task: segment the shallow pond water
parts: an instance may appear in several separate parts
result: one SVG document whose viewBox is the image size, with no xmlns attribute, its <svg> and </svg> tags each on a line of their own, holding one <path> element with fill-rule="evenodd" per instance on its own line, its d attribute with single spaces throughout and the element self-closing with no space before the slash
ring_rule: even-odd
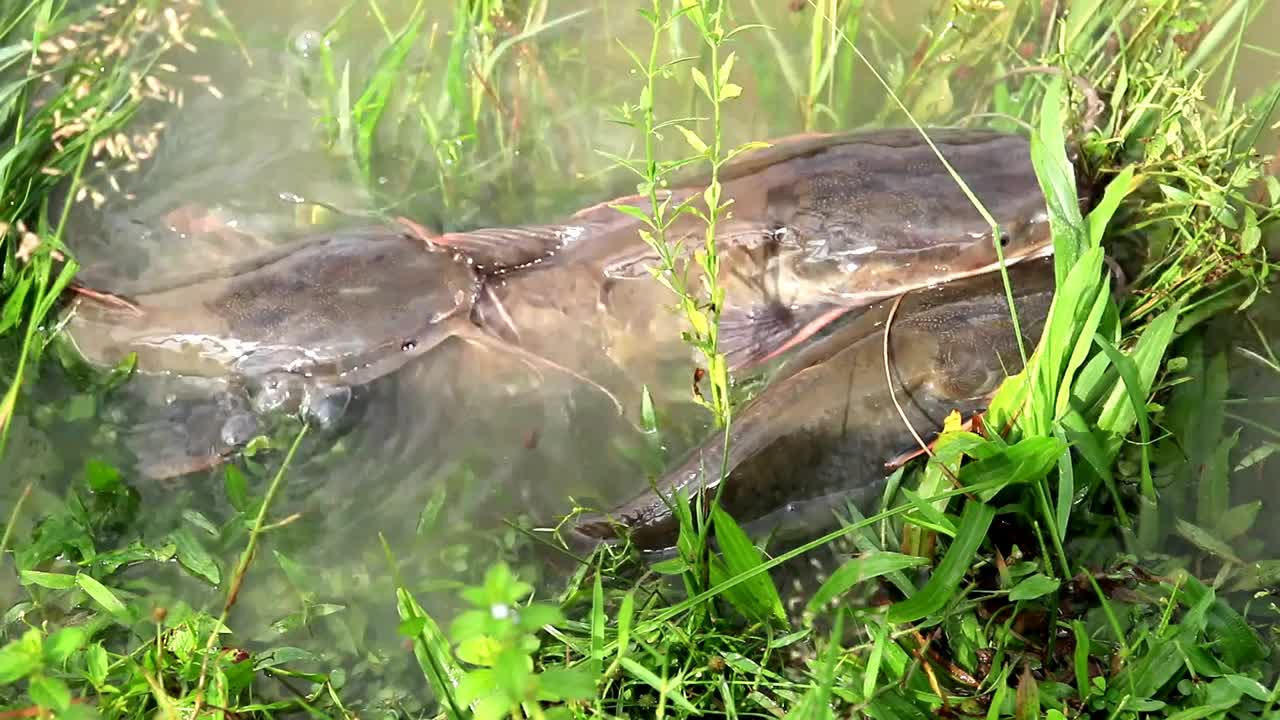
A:
<svg viewBox="0 0 1280 720">
<path fill-rule="evenodd" d="M 115 199 L 99 212 L 80 205 L 68 241 L 92 279 L 118 283 L 154 282 L 234 260 L 264 243 L 283 242 L 341 215 L 400 214 L 439 230 L 553 221 L 581 208 L 634 190 L 634 182 L 601 153 L 631 155 L 638 150 L 638 132 L 611 120 L 619 105 L 637 98 L 641 82 L 619 40 L 640 51 L 650 43 L 647 28 L 629 3 L 595 0 L 550 1 L 543 32 L 508 47 L 494 87 L 464 85 L 461 95 L 447 93 L 452 13 L 445 3 L 430 3 L 411 67 L 390 89 L 404 104 L 380 130 L 365 183 L 356 157 L 328 149 L 324 138 L 355 131 L 334 108 L 334 87 L 355 98 L 390 36 L 399 31 L 413 6 L 405 0 L 380 4 L 381 15 L 340 1 L 267 3 L 235 0 L 222 3 L 244 47 L 207 43 L 181 70 L 210 77 L 207 87 L 159 118 L 168 126 L 155 161 L 126 183 L 135 199 Z M 662 408 L 664 435 L 660 442 L 615 417 L 603 398 L 563 377 L 522 373 L 517 362 L 452 345 L 358 391 L 340 429 L 309 434 L 271 516 L 296 519 L 270 533 L 229 621 L 240 639 L 331 650 L 353 669 L 417 673 L 397 634 L 390 549 L 397 571 L 430 611 L 448 609 L 456 579 L 484 566 L 489 553 L 516 540 L 510 517 L 546 517 L 569 509 L 568 496 L 617 500 L 635 490 L 650 472 L 710 431 L 706 414 L 692 406 Z M 144 379 L 102 398 L 78 385 L 50 362 L 34 393 L 45 409 L 19 417 L 12 443 L 20 475 L 38 480 L 28 517 L 53 509 L 90 458 L 117 463 L 140 498 L 142 535 L 160 539 L 178 531 L 195 537 L 221 562 L 223 581 L 244 541 L 221 468 L 155 484 L 133 479 L 118 439 L 150 411 L 138 392 L 164 395 L 174 391 Z M 750 32 L 737 41 L 742 96 L 726 112 L 725 140 L 734 143 L 806 130 L 805 113 L 765 66 L 786 62 L 802 76 L 809 67 L 803 48 L 811 17 L 778 0 L 731 2 L 739 23 L 763 21 L 777 27 L 780 46 Z M 178 567 L 149 564 L 132 574 L 126 587 L 164 605 L 181 601 L 217 612 L 224 591 Z M 872 3 L 884 57 L 910 57 L 927 2 Z M 499 116 L 504 140 L 466 154 L 466 127 L 438 127 L 433 139 L 419 115 L 457 119 L 470 109 L 441 110 L 462 97 Z M 871 121 L 883 95 L 867 72 L 837 105 L 841 127 Z M 249 491 L 261 494 L 284 453 L 280 447 L 263 466 L 247 467 Z M 1246 92 L 1270 78 L 1265 67 L 1244 70 L 1240 84 Z M 684 114 L 688 97 L 667 98 L 669 116 Z M 672 56 L 687 54 L 697 41 L 686 32 Z M 818 114 L 810 127 L 834 130 L 833 116 Z M 1253 32 L 1261 39 L 1277 22 L 1261 19 Z M 229 225 L 258 239 L 209 229 Z M 662 146 L 678 153 L 677 137 Z M 671 382 L 687 382 L 687 368 Z"/>
</svg>

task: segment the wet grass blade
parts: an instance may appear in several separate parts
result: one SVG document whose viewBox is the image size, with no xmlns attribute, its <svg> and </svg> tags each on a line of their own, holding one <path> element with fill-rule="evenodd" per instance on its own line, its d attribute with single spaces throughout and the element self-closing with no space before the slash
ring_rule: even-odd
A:
<svg viewBox="0 0 1280 720">
<path fill-rule="evenodd" d="M 454 0 L 454 26 L 451 33 L 451 43 L 446 72 L 446 89 L 448 104 L 455 118 L 466 118 L 466 130 L 474 130 L 473 114 L 470 110 L 469 96 L 466 91 L 466 60 L 472 40 L 472 24 L 470 20 L 470 3 L 465 0 Z M 454 131 L 462 129 L 455 126 Z"/>
<path fill-rule="evenodd" d="M 1046 199 L 1053 239 L 1057 285 L 1062 286 L 1068 273 L 1088 246 L 1083 219 L 1080 212 L 1074 170 L 1067 156 L 1061 113 L 1062 80 L 1056 77 L 1049 83 L 1041 107 L 1041 117 L 1038 132 L 1033 132 L 1030 141 L 1030 153 L 1037 177 Z"/>
<path fill-rule="evenodd" d="M 786 717 L 789 720 L 822 720 L 834 717 L 830 705 L 830 699 L 836 680 L 836 667 L 842 653 L 839 640 L 842 635 L 844 614 L 837 614 L 818 673 L 816 686 L 812 688 Z"/>
<path fill-rule="evenodd" d="M 1146 398 L 1150 391 L 1175 331 L 1180 308 L 1176 306 L 1158 316 L 1144 331 L 1130 356 L 1126 356 L 1125 361 L 1117 362 L 1115 346 L 1100 335 L 1095 336 L 1095 341 L 1108 355 L 1124 382 L 1124 387 L 1115 389 L 1104 405 L 1098 419 L 1098 425 L 1101 429 L 1122 436 L 1128 433 L 1136 422 L 1143 435 L 1144 442 L 1149 439 L 1150 431 L 1146 415 Z"/>
<path fill-rule="evenodd" d="M 1134 166 L 1127 166 L 1107 185 L 1102 198 L 1086 219 L 1088 227 L 1088 241 L 1091 247 L 1096 247 L 1100 245 L 1106 228 L 1123 201 L 1142 182 L 1134 183 Z"/>
<path fill-rule="evenodd" d="M 982 502 L 969 501 L 965 506 L 960 519 L 957 535 L 926 585 L 915 595 L 890 607 L 887 621 L 897 624 L 917 621 L 940 611 L 954 595 L 984 539 L 996 514 L 994 508 Z"/>
<path fill-rule="evenodd" d="M 423 22 L 422 4 L 420 0 L 415 7 L 413 14 L 402 32 L 384 52 L 371 79 L 352 110 L 352 118 L 358 130 L 356 145 L 359 167 L 370 185 L 372 169 L 371 160 L 374 135 L 392 93 L 401 79 L 401 69 L 414 45 Z"/>
<path fill-rule="evenodd" d="M 597 568 L 593 584 L 590 636 L 590 647 L 592 671 L 597 677 L 602 672 L 604 656 L 604 641 L 606 629 L 606 621 L 604 609 L 604 597 L 601 577 Z"/>
<path fill-rule="evenodd" d="M 818 589 L 807 604 L 806 614 L 811 615 L 816 614 L 824 606 L 859 583 L 878 578 L 888 574 L 927 564 L 927 559 L 918 556 L 889 552 L 877 552 L 851 558 L 833 573 Z"/>
<path fill-rule="evenodd" d="M 660 694 L 662 698 L 669 699 L 681 709 L 693 715 L 700 716 L 701 712 L 695 708 L 681 690 L 683 683 L 682 679 L 678 678 L 673 681 L 669 678 L 663 678 L 631 658 L 624 658 L 621 662 L 622 666 L 637 679 L 648 685 Z"/>
</svg>

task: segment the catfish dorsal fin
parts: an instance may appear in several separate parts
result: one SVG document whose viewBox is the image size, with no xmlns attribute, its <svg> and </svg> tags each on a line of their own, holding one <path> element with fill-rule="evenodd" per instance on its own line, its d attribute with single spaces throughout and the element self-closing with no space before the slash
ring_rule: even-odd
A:
<svg viewBox="0 0 1280 720">
<path fill-rule="evenodd" d="M 719 344 L 732 370 L 748 369 L 767 361 L 797 346 L 849 311 L 849 308 L 824 304 L 808 305 L 795 308 L 784 306 L 778 302 L 739 308 L 726 309 L 720 317 Z"/>
<path fill-rule="evenodd" d="M 503 228 L 490 228 L 446 234 L 430 239 L 429 242 L 437 246 L 454 250 L 471 259 L 480 270 L 490 273 L 507 272 L 539 263 L 551 257 L 563 248 L 577 241 L 587 230 L 583 225 L 554 225 L 526 225 Z"/>
</svg>

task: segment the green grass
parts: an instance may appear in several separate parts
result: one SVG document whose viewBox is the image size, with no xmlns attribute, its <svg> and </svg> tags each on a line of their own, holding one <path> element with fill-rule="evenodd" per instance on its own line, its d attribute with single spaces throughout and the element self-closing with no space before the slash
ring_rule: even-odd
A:
<svg viewBox="0 0 1280 720">
<path fill-rule="evenodd" d="M 851 507 L 845 527 L 770 558 L 715 503 L 684 515 L 680 558 L 646 568 L 621 549 L 606 549 L 558 574 L 518 525 L 502 536 L 402 548 L 386 540 L 365 594 L 371 607 L 399 612 L 398 634 L 421 676 L 395 675 L 360 609 L 325 601 L 331 591 L 363 582 L 338 568 L 304 567 L 290 557 L 288 534 L 306 521 L 277 508 L 301 438 L 224 476 L 230 517 L 215 523 L 197 507 L 142 506 L 130 480 L 102 462 L 68 473 L 64 495 L 19 476 L 10 479 L 0 553 L 19 584 L 0 623 L 0 717 L 374 717 L 863 717 L 1280 717 L 1274 595 L 1280 563 L 1262 504 L 1242 495 L 1241 478 L 1275 451 L 1275 433 L 1229 390 L 1235 366 L 1207 326 L 1267 305 L 1268 251 L 1280 190 L 1253 147 L 1270 137 L 1280 84 L 1238 98 L 1233 74 L 1261 56 L 1242 39 L 1263 3 L 1101 0 L 1055 24 L 1039 14 L 1053 3 L 938 3 L 920 36 L 893 31 L 873 3 L 815 0 L 799 13 L 757 2 L 647 5 L 649 38 L 606 38 L 633 51 L 638 72 L 570 103 L 548 76 L 589 76 L 569 27 L 586 16 L 548 0 L 397 4 L 366 0 L 342 7 L 321 35 L 339 40 L 365 11 L 374 19 L 377 52 L 353 63 L 323 45 L 303 84 L 321 136 L 383 213 L 433 218 L 444 228 L 550 217 L 586 197 L 623 194 L 635 178 L 660 212 L 648 218 L 665 265 L 657 271 L 689 324 L 688 340 L 711 370 L 707 406 L 731 442 L 734 384 L 718 351 L 714 227 L 732 208 L 712 192 L 704 202 L 705 244 L 694 258 L 710 282 L 688 288 L 677 271 L 684 260 L 663 234 L 675 211 L 657 198 L 667 174 L 700 162 L 711 174 L 753 135 L 734 115 L 750 100 L 784 127 L 821 130 L 871 124 L 981 123 L 1031 132 L 1037 173 L 1052 212 L 1058 296 L 1025 370 L 1005 384 L 978 434 L 949 429 L 930 460 L 907 466 L 894 500 L 868 516 Z M 81 415 L 75 398 L 47 401 L 37 377 L 54 300 L 76 267 L 62 263 L 65 207 L 107 192 L 115 166 L 95 168 L 103 138 L 141 126 L 151 100 L 129 94 L 133 79 L 179 51 L 160 14 L 110 16 L 95 45 L 76 31 L 94 13 L 47 2 L 0 13 L 0 121 L 9 140 L 0 146 L 6 391 L 0 421 L 28 436 Z M 586 101 L 615 108 L 631 139 L 571 155 L 555 138 L 581 131 Z M 461 467 L 421 511 L 421 537 L 465 537 L 448 505 L 477 471 Z M 245 637 L 233 612 L 253 592 L 292 607 L 275 635 Z M 32 69 L 70 77 L 115 37 L 132 41 L 97 74 L 43 98 Z M 202 610 L 136 573 L 166 567 L 217 597 Z M 248 33 L 231 14 L 210 15 L 211 50 L 243 54 Z M 1094 133 L 1079 129 L 1085 101 L 1077 86 L 1043 67 L 1083 78 L 1107 104 Z M 1065 142 L 1079 140 L 1096 203 L 1082 215 Z M 1263 328 L 1247 361 L 1269 373 L 1279 370 Z M 1104 252 L 1124 264 L 1130 283 L 1118 298 L 1104 268 Z M 171 533 L 147 535 L 143 513 L 175 516 Z M 537 191 L 540 177 L 576 177 L 572 187 Z M 497 191 L 523 200 L 495 208 L 479 200 Z M 71 117 L 85 126 L 54 142 Z M 817 578 L 809 558 L 828 559 Z M 589 12 L 620 13 L 615 2 Z"/>
</svg>

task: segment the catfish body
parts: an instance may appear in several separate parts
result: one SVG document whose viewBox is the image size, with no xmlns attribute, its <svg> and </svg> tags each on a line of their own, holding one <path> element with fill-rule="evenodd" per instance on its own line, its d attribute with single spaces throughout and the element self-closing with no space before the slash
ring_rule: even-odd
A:
<svg viewBox="0 0 1280 720">
<path fill-rule="evenodd" d="M 723 199 L 732 201 L 728 218 L 719 223 L 720 284 L 726 289 L 719 338 L 732 370 L 748 370 L 797 345 L 843 314 L 906 291 L 988 272 L 998 266 L 992 230 L 917 130 L 879 131 L 783 138 L 770 148 L 742 155 L 722 171 Z M 676 297 L 651 276 L 660 258 L 641 237 L 642 222 L 603 203 L 580 212 L 555 229 L 577 228 L 559 251 L 529 266 L 493 276 L 476 304 L 476 322 L 539 354 L 576 368 L 594 367 L 602 382 L 612 372 L 618 383 L 662 383 L 655 365 L 689 356 L 679 337 L 686 320 L 669 309 Z M 1008 264 L 1051 253 L 1047 215 L 1025 138 L 996 132 L 953 128 L 928 130 L 932 141 L 1000 224 L 1003 256 Z M 704 245 L 702 221 L 690 214 L 680 216 L 667 231 L 667 240 L 689 252 Z M 672 207 L 686 200 L 701 208 L 701 187 L 692 182 L 671 191 Z M 697 266 L 685 263 L 685 285 L 701 293 Z M 632 196 L 613 202 L 649 212 L 648 200 Z"/>
<path fill-rule="evenodd" d="M 83 289 L 71 304 L 66 330 L 73 347 L 91 364 L 111 367 L 135 352 L 139 374 L 189 381 L 185 386 L 214 389 L 206 403 L 187 397 L 133 442 L 143 472 L 154 478 L 170 477 L 217 464 L 252 435 L 256 415 L 274 411 L 300 412 L 322 427 L 332 427 L 344 413 L 353 389 L 395 371 L 453 337 L 492 347 L 505 347 L 473 324 L 469 315 L 484 280 L 483 268 L 522 263 L 550 252 L 555 247 L 521 245 L 518 237 L 480 235 L 446 246 L 401 227 L 381 225 L 334 230 L 258 254 L 222 268 L 192 274 L 167 284 L 122 294 Z"/>
<path fill-rule="evenodd" d="M 894 406 L 884 364 L 884 327 L 893 303 L 881 303 L 806 349 L 796 371 L 766 389 L 734 416 L 721 506 L 740 522 L 761 531 L 797 525 L 811 531 L 833 521 L 832 511 L 847 499 L 860 504 L 878 495 L 886 475 L 885 464 L 914 446 L 914 439 Z M 927 440 L 940 430 L 945 416 L 955 410 L 967 416 L 983 410 L 1004 377 L 1021 369 L 1021 359 L 1000 277 L 994 274 L 907 294 L 896 313 L 889 335 L 889 360 L 896 397 L 913 428 Z M 579 517 L 570 528 L 571 539 L 588 545 L 626 533 L 642 550 L 663 550 L 673 546 L 679 525 L 668 504 L 677 490 L 688 498 L 701 491 L 709 499 L 719 490 L 723 440 L 717 433 L 644 492 L 607 512 Z M 1037 261 L 1009 270 L 1019 319 L 1029 352 L 1043 326 L 1053 294 L 1054 277 L 1051 262 Z"/>
</svg>

